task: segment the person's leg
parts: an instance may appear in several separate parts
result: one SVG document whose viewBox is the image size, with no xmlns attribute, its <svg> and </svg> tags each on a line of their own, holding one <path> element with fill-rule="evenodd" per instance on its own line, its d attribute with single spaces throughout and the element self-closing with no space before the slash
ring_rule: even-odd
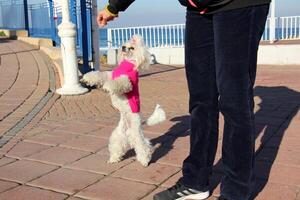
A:
<svg viewBox="0 0 300 200">
<path fill-rule="evenodd" d="M 254 155 L 255 138 L 253 104 L 253 87 L 255 79 L 257 54 L 258 45 L 263 32 L 268 11 L 268 5 L 254 6 L 215 14 L 213 18 L 214 34 L 215 42 L 216 70 L 217 84 L 220 96 L 219 101 L 219 107 L 225 119 L 222 154 L 222 158 L 225 175 L 221 183 L 221 195 L 230 200 L 248 200 L 253 179 Z"/>
<path fill-rule="evenodd" d="M 218 94 L 216 84 L 214 54 L 214 40 L 212 16 L 206 16 L 191 12 L 187 12 L 186 27 L 185 57 L 186 73 L 190 98 L 189 106 L 189 110 L 191 114 L 190 152 L 190 153 L 183 163 L 183 177 L 179 180 L 183 185 L 203 191 L 208 191 L 208 181 L 212 171 L 212 167 L 216 152 L 218 137 L 218 117 L 219 113 L 218 106 Z"/>
<path fill-rule="evenodd" d="M 188 158 L 184 159 L 182 172 L 184 176 L 172 187 L 153 196 L 155 200 L 192 199 L 206 199 L 209 195 L 208 181 L 212 171 L 212 167 L 215 156 L 218 138 L 218 96 L 215 73 L 214 54 L 214 42 L 212 16 L 205 16 L 188 11 L 186 19 L 185 63 L 186 67 L 186 73 L 190 98 L 189 109 L 191 116 L 190 151 Z"/>
</svg>

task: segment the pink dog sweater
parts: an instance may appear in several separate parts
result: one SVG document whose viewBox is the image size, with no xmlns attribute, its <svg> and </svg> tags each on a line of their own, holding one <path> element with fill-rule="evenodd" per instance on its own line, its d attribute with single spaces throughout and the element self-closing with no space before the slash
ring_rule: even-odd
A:
<svg viewBox="0 0 300 200">
<path fill-rule="evenodd" d="M 135 65 L 132 63 L 126 60 L 125 60 L 121 62 L 117 68 L 113 70 L 112 74 L 112 78 L 113 80 L 121 76 L 122 75 L 128 76 L 129 80 L 130 80 L 132 85 L 132 89 L 130 92 L 126 93 L 126 96 L 128 100 L 130 106 L 133 113 L 137 113 L 140 112 L 140 103 L 138 85 L 138 72 L 135 68 L 134 70 Z"/>
</svg>

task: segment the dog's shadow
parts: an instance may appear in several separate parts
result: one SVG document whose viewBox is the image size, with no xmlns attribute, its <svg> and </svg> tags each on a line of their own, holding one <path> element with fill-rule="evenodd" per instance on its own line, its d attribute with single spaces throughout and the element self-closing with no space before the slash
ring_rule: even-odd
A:
<svg viewBox="0 0 300 200">
<path fill-rule="evenodd" d="M 175 124 L 166 132 L 162 135 L 158 137 L 152 139 L 151 142 L 155 148 L 154 153 L 153 151 L 152 159 L 150 163 L 155 163 L 160 159 L 169 153 L 174 147 L 174 143 L 178 138 L 185 137 L 189 137 L 190 133 L 190 127 L 189 123 L 190 119 L 190 116 L 186 115 L 187 116 L 180 116 L 170 119 L 171 122 L 175 122 Z M 189 148 L 189 146 L 186 147 Z"/>
<path fill-rule="evenodd" d="M 152 153 L 152 158 L 149 164 L 155 163 L 160 159 L 166 155 L 174 148 L 174 143 L 178 138 L 183 137 L 188 137 L 189 135 L 189 123 L 190 117 L 186 115 L 187 116 L 180 116 L 170 119 L 170 121 L 176 123 L 171 127 L 170 127 L 168 131 L 164 133 L 160 136 L 151 139 L 150 141 L 154 148 L 153 155 Z M 123 157 L 123 159 L 127 159 L 135 156 L 135 153 L 133 149 L 130 149 Z"/>
</svg>

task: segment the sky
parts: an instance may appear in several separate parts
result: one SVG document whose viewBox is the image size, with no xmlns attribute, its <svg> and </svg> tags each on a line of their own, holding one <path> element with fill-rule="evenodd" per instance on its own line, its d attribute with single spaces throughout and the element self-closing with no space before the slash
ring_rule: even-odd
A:
<svg viewBox="0 0 300 200">
<path fill-rule="evenodd" d="M 172 24 L 181 23 L 185 23 L 185 9 L 179 4 L 178 0 L 136 0 L 125 12 L 121 12 L 118 19 L 110 23 L 108 27 L 121 27 L 132 26 L 155 25 Z M 300 16 L 300 0 L 276 0 L 276 16 Z M 98 0 L 98 8 L 101 9 L 107 4 L 108 0 Z M 29 4 L 32 3 L 45 2 L 48 0 L 28 0 Z M 62 1 L 60 0 L 53 0 L 56 1 Z"/>
<path fill-rule="evenodd" d="M 115 21 L 109 24 L 110 27 L 139 26 L 140 25 L 158 25 L 165 24 L 184 23 L 185 19 L 185 9 L 181 6 L 177 0 L 137 0 L 124 12 L 119 14 L 119 18 Z M 300 16 L 300 0 L 276 0 L 276 16 Z M 108 0 L 98 0 L 98 7 L 103 8 L 107 4 Z"/>
</svg>

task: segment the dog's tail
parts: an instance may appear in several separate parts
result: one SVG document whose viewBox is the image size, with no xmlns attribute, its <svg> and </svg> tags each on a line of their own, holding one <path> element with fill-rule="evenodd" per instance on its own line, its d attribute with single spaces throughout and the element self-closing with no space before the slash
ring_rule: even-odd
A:
<svg viewBox="0 0 300 200">
<path fill-rule="evenodd" d="M 166 120 L 166 114 L 162 107 L 158 104 L 157 104 L 154 111 L 151 115 L 145 122 L 148 126 L 152 126 L 162 122 L 165 120 Z"/>
</svg>

